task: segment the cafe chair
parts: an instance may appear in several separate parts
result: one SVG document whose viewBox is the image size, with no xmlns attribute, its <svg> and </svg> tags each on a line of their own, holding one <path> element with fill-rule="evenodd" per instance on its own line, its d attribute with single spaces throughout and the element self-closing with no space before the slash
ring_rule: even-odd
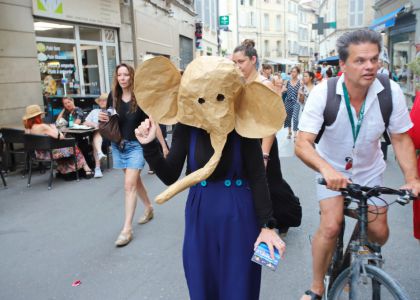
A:
<svg viewBox="0 0 420 300">
<path fill-rule="evenodd" d="M 6 183 L 3 167 L 3 160 L 0 165 L 0 176 L 3 183 L 3 185 L 6 189 L 7 187 L 7 181 Z"/>
<path fill-rule="evenodd" d="M 24 147 L 28 154 L 28 164 L 29 168 L 28 173 L 28 180 L 27 185 L 29 188 L 31 184 L 32 168 L 32 162 L 50 162 L 50 174 L 48 184 L 48 189 L 51 190 L 52 183 L 54 170 L 54 159 L 52 154 L 52 150 L 67 147 L 73 147 L 73 155 L 72 155 L 75 166 L 75 171 L 77 169 L 76 148 L 76 139 L 72 138 L 67 138 L 58 140 L 49 136 L 42 135 L 28 134 L 24 134 Z M 50 159 L 46 160 L 37 159 L 35 155 L 35 150 L 39 150 L 48 151 Z M 78 182 L 79 180 L 79 175 L 77 171 L 76 171 L 76 176 Z"/>
<path fill-rule="evenodd" d="M 22 173 L 24 177 L 27 169 L 26 158 L 26 153 L 23 147 L 16 147 L 19 145 L 23 146 L 24 142 L 23 138 L 25 133 L 23 129 L 7 128 L 2 128 L 0 131 L 5 148 L 3 155 L 4 168 L 7 172 L 7 170 L 14 171 L 16 167 L 16 155 L 20 155 L 22 158 L 22 162 L 24 162 L 24 169 Z"/>
<path fill-rule="evenodd" d="M 5 188 L 7 188 L 7 184 L 5 178 L 3 167 L 4 161 L 3 155 L 4 151 L 3 148 L 4 142 L 2 138 L 1 133 L 0 134 L 0 156 L 1 160 L 0 169 L 0 176 L 2 181 Z"/>
<path fill-rule="evenodd" d="M 1 179 L 5 188 L 7 188 L 7 183 L 4 176 L 3 171 L 4 170 L 0 169 L 0 173 Z"/>
</svg>

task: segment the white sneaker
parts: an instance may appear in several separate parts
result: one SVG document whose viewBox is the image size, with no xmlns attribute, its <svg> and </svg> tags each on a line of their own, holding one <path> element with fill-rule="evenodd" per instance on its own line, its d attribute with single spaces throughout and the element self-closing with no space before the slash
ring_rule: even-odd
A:
<svg viewBox="0 0 420 300">
<path fill-rule="evenodd" d="M 103 152 L 99 152 L 97 153 L 98 157 L 99 161 L 100 161 L 105 158 L 106 158 L 106 156 Z"/>
<path fill-rule="evenodd" d="M 94 177 L 95 178 L 99 178 L 103 177 L 103 176 L 102 172 L 100 168 L 95 168 Z"/>
</svg>

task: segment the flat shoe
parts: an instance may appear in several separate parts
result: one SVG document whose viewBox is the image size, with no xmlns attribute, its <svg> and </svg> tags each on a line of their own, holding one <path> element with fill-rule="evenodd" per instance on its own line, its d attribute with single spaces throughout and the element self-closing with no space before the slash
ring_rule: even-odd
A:
<svg viewBox="0 0 420 300">
<path fill-rule="evenodd" d="M 127 245 L 133 238 L 133 231 L 131 230 L 128 232 L 121 232 L 118 237 L 116 241 L 115 240 L 115 244 L 117 247 L 121 247 Z"/>
<path fill-rule="evenodd" d="M 153 209 L 151 209 L 146 211 L 145 211 L 142 217 L 138 220 L 138 224 L 145 224 L 152 220 L 154 216 Z"/>
</svg>

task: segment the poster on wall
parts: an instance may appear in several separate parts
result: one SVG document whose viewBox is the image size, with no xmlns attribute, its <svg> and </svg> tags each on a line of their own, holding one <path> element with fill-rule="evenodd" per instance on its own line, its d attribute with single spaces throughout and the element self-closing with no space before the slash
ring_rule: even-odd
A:
<svg viewBox="0 0 420 300">
<path fill-rule="evenodd" d="M 114 27 L 120 27 L 121 23 L 119 1 L 111 0 L 91 0 L 87 1 L 81 0 L 32 0 L 33 4 L 33 14 L 37 16 L 45 17 L 62 20 L 98 25 L 102 25 Z"/>
</svg>

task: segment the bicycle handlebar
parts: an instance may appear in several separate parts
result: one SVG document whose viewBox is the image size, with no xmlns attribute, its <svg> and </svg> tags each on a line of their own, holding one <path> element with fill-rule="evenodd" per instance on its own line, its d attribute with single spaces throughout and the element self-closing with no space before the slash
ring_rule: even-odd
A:
<svg viewBox="0 0 420 300">
<path fill-rule="evenodd" d="M 396 200 L 399 204 L 403 205 L 408 204 L 410 200 L 417 200 L 417 197 L 414 196 L 410 190 L 398 190 L 386 187 L 377 186 L 373 187 L 366 186 L 362 186 L 358 184 L 351 183 L 345 188 L 340 188 L 341 193 L 345 196 L 349 196 L 353 197 L 357 199 L 363 198 L 367 199 L 374 196 L 387 195 L 396 195 L 400 197 Z M 318 178 L 318 184 L 327 185 L 326 179 L 322 178 Z"/>
</svg>

